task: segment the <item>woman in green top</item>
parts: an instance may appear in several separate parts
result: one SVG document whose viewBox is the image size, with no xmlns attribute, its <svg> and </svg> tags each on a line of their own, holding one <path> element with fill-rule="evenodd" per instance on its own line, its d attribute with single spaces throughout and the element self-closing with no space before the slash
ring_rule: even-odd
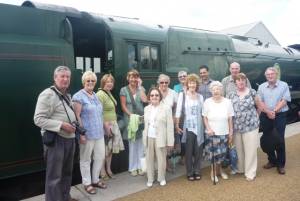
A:
<svg viewBox="0 0 300 201">
<path fill-rule="evenodd" d="M 105 162 L 105 166 L 103 165 L 101 172 L 101 177 L 104 179 L 108 179 L 113 177 L 113 174 L 111 170 L 111 166 L 112 154 L 116 154 L 125 149 L 124 147 L 120 131 L 117 122 L 116 107 L 117 103 L 114 97 L 112 96 L 111 91 L 113 89 L 115 80 L 111 74 L 105 74 L 102 78 L 100 82 L 100 87 L 96 95 L 97 95 L 103 106 L 103 114 L 105 134 L 106 155 Z"/>
</svg>

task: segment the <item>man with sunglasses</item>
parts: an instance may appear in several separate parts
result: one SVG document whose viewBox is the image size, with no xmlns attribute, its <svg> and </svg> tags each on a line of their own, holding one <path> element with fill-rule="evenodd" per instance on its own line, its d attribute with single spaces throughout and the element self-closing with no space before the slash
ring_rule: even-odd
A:
<svg viewBox="0 0 300 201">
<path fill-rule="evenodd" d="M 185 84 L 187 76 L 187 72 L 185 71 L 180 71 L 179 70 L 178 75 L 179 84 L 174 85 L 173 90 L 178 93 L 179 93 L 184 90 L 185 86 Z"/>
</svg>

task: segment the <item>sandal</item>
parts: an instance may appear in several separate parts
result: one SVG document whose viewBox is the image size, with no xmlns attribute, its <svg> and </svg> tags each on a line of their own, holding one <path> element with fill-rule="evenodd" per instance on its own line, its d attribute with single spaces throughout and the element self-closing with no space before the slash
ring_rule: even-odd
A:
<svg viewBox="0 0 300 201">
<path fill-rule="evenodd" d="M 106 184 L 100 181 L 97 183 L 91 185 L 94 187 L 96 187 L 102 189 L 106 189 L 107 188 Z"/>
<path fill-rule="evenodd" d="M 84 185 L 84 188 L 87 193 L 92 194 L 96 194 L 97 192 L 95 188 L 91 185 Z"/>
</svg>

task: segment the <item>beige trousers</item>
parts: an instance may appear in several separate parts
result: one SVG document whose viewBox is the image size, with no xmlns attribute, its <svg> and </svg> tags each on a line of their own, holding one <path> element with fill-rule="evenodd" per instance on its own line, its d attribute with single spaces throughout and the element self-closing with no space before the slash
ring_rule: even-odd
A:
<svg viewBox="0 0 300 201">
<path fill-rule="evenodd" d="M 238 172 L 243 173 L 244 173 L 247 178 L 253 179 L 256 177 L 257 165 L 257 158 L 258 136 L 258 129 L 256 129 L 249 132 L 241 134 L 237 132 L 234 136 L 234 143 L 236 147 L 238 156 Z"/>
<path fill-rule="evenodd" d="M 94 140 L 87 140 L 86 144 L 80 144 L 80 167 L 82 179 L 82 184 L 85 185 L 89 185 L 92 183 L 98 183 L 99 181 L 100 170 L 101 170 L 105 157 L 105 147 L 104 138 L 100 138 L 102 139 Z M 91 169 L 91 162 L 93 158 L 93 165 Z"/>
<path fill-rule="evenodd" d="M 155 161 L 155 157 L 157 160 L 158 176 L 157 181 L 159 182 L 165 180 L 166 166 L 166 159 L 167 151 L 166 147 L 160 147 L 162 148 L 157 147 L 155 138 L 149 138 L 148 136 L 148 139 L 146 151 L 146 156 L 147 172 L 148 182 L 152 182 L 154 181 Z"/>
</svg>

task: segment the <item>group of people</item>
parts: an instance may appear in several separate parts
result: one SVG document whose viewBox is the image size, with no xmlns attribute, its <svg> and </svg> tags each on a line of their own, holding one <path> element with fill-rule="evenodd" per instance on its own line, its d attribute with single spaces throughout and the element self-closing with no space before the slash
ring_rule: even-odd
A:
<svg viewBox="0 0 300 201">
<path fill-rule="evenodd" d="M 124 150 L 123 140 L 128 140 L 129 148 L 129 163 L 128 170 L 132 176 L 144 175 L 141 160 L 145 155 L 147 170 L 147 186 L 151 188 L 156 179 L 161 186 L 166 185 L 166 171 L 169 167 L 168 156 L 173 150 L 180 147 L 181 157 L 186 167 L 186 176 L 189 181 L 200 180 L 202 176 L 201 171 L 201 164 L 203 157 L 211 162 L 211 181 L 219 182 L 219 176 L 223 179 L 228 179 L 228 175 L 222 168 L 222 163 L 225 159 L 230 146 L 235 146 L 237 151 L 238 159 L 237 167 L 231 169 L 231 174 L 243 173 L 248 181 L 253 181 L 256 176 L 259 121 L 264 135 L 269 135 L 271 129 L 275 126 L 281 138 L 281 146 L 277 146 L 275 150 L 268 152 L 268 163 L 264 166 L 265 170 L 276 166 L 279 174 L 285 174 L 285 153 L 284 136 L 286 121 L 287 102 L 291 101 L 288 85 L 277 77 L 277 69 L 273 67 L 268 67 L 265 72 L 267 81 L 260 85 L 257 92 L 252 88 L 245 74 L 240 73 L 240 65 L 236 62 L 232 62 L 229 68 L 231 74 L 220 82 L 212 80 L 209 76 L 209 68 L 204 65 L 199 67 L 199 75 L 182 71 L 178 72 L 179 84 L 175 85 L 173 89 L 169 88 L 170 76 L 163 74 L 159 75 L 156 86 L 149 89 L 147 95 L 138 70 L 132 69 L 127 74 L 127 85 L 120 89 L 120 102 L 123 115 L 122 122 L 126 127 L 120 130 L 117 120 L 116 108 L 117 100 L 111 93 L 115 80 L 111 74 L 106 74 L 101 78 L 99 92 L 94 92 L 98 77 L 91 71 L 85 72 L 82 77 L 83 88 L 71 97 L 68 93 L 68 88 L 70 84 L 71 72 L 67 66 L 58 66 L 54 72 L 54 86 L 46 89 L 39 95 L 34 116 L 34 123 L 41 128 L 42 135 L 47 131 L 57 132 L 54 145 L 45 147 L 46 167 L 46 181 L 45 192 L 47 201 L 56 200 L 67 201 L 72 200 L 69 193 L 71 184 L 73 159 L 75 147 L 75 136 L 79 141 L 80 168 L 84 189 L 90 194 L 95 194 L 98 188 L 104 188 L 108 187 L 98 178 L 114 178 L 111 168 L 112 155 Z M 155 169 L 157 169 L 157 180 L 155 176 Z M 85 129 L 77 129 L 78 126 Z"/>
</svg>

